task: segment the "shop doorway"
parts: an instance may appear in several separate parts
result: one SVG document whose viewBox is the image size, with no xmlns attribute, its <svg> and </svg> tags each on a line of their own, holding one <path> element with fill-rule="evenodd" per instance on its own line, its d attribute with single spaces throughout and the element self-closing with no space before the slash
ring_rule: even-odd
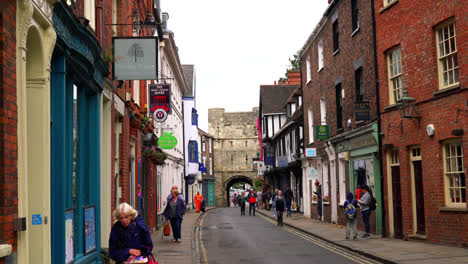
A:
<svg viewBox="0 0 468 264">
<path fill-rule="evenodd" d="M 414 217 L 413 221 L 414 225 L 414 233 L 421 235 L 425 235 L 425 220 L 424 197 L 424 187 L 422 170 L 421 149 L 420 147 L 415 147 L 410 149 L 411 167 L 412 178 L 413 184 L 413 209 Z"/>
</svg>

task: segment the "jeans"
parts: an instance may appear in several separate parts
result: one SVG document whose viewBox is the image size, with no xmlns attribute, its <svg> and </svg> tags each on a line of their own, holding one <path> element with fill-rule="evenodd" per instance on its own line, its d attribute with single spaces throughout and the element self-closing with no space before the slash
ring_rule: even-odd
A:
<svg viewBox="0 0 468 264">
<path fill-rule="evenodd" d="M 170 218 L 170 222 L 174 238 L 175 239 L 181 239 L 181 225 L 182 219 L 177 217 L 175 218 Z"/>
<path fill-rule="evenodd" d="M 286 200 L 286 205 L 287 215 L 291 216 L 292 210 L 291 212 L 292 201 L 290 201 Z"/>
<path fill-rule="evenodd" d="M 322 201 L 320 198 L 317 203 L 317 208 L 318 214 L 321 219 L 322 216 Z"/>
<path fill-rule="evenodd" d="M 365 229 L 367 235 L 370 231 L 369 216 L 370 218 L 371 211 L 369 208 L 368 210 L 362 211 L 362 215 L 365 226 Z"/>
<path fill-rule="evenodd" d="M 352 229 L 354 237 L 357 237 L 357 218 L 349 219 L 348 217 L 346 220 L 346 238 L 348 238 L 350 237 L 351 229 Z"/>
<path fill-rule="evenodd" d="M 251 215 L 253 209 L 253 214 L 255 217 L 255 210 L 256 204 L 254 203 L 249 203 L 249 215 Z"/>
</svg>

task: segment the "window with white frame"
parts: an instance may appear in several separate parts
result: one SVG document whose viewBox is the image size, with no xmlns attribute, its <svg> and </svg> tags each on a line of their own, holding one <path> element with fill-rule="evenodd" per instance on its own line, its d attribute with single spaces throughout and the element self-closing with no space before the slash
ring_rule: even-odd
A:
<svg viewBox="0 0 468 264">
<path fill-rule="evenodd" d="M 306 73 L 307 79 L 307 84 L 310 80 L 311 82 L 311 65 L 310 56 L 308 56 L 306 60 L 306 67 L 307 75 Z"/>
<path fill-rule="evenodd" d="M 326 124 L 326 104 L 325 100 L 321 99 L 320 102 L 320 110 L 321 120 L 321 124 L 324 125 Z"/>
<path fill-rule="evenodd" d="M 317 47 L 318 53 L 318 71 L 320 71 L 324 66 L 323 48 L 323 40 L 320 40 Z"/>
<path fill-rule="evenodd" d="M 442 89 L 459 84 L 459 66 L 457 53 L 456 34 L 456 29 L 454 21 L 449 21 L 436 28 L 437 50 L 438 60 L 439 82 L 439 89 Z"/>
<path fill-rule="evenodd" d="M 311 108 L 309 108 L 308 111 L 308 121 L 309 139 L 309 143 L 313 143 L 314 141 L 314 132 L 313 117 L 313 113 Z"/>
<path fill-rule="evenodd" d="M 462 141 L 458 141 L 454 142 L 448 142 L 443 145 L 444 163 L 444 176 L 445 188 L 446 204 L 449 206 L 459 206 L 466 207 L 466 184 L 463 161 L 463 148 Z"/>
<path fill-rule="evenodd" d="M 390 104 L 394 104 L 400 100 L 402 96 L 403 92 L 402 66 L 401 57 L 401 51 L 400 47 L 396 47 L 388 52 L 387 56 L 388 64 L 389 89 L 390 97 Z"/>
</svg>

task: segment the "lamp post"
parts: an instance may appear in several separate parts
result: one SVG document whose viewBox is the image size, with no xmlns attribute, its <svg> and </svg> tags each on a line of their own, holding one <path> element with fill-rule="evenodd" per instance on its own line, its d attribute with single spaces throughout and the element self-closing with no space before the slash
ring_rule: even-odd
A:
<svg viewBox="0 0 468 264">
<path fill-rule="evenodd" d="M 410 119 L 416 124 L 416 120 L 418 122 L 417 125 L 418 129 L 420 126 L 420 122 L 421 116 L 417 115 L 415 107 L 416 107 L 415 103 L 416 99 L 409 96 L 406 87 L 405 88 L 401 98 L 399 101 L 400 105 L 399 108 L 400 116 L 403 120 L 403 118 Z"/>
</svg>

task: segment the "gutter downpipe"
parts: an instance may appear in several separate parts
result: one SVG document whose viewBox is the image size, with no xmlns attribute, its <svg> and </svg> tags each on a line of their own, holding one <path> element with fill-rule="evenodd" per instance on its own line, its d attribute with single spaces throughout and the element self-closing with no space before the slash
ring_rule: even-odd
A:
<svg viewBox="0 0 468 264">
<path fill-rule="evenodd" d="M 381 194 L 382 201 L 380 205 L 382 209 L 382 235 L 384 238 L 387 234 L 386 235 L 385 207 L 385 203 L 383 197 L 385 191 L 384 184 L 383 154 L 382 150 L 382 146 L 381 123 L 381 111 L 379 89 L 379 83 L 378 66 L 377 55 L 376 34 L 376 30 L 375 7 L 375 1 L 371 0 L 372 20 L 373 39 L 374 59 L 375 82 L 376 94 L 377 117 L 379 149 L 380 162 L 381 162 L 380 166 Z"/>
</svg>

